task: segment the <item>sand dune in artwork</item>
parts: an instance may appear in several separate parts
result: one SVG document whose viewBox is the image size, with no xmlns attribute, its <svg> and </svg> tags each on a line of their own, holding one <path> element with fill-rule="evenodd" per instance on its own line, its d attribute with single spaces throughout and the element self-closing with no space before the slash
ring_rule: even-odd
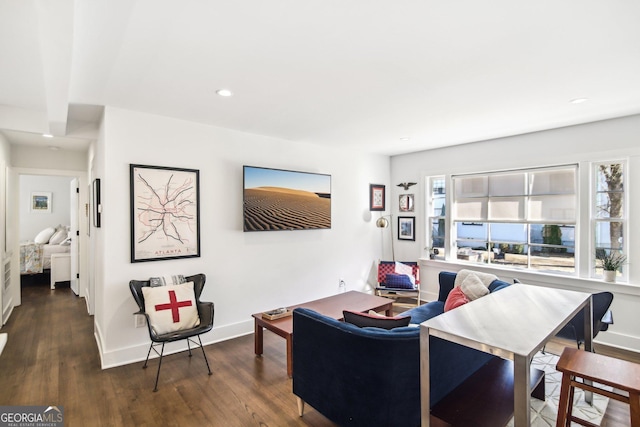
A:
<svg viewBox="0 0 640 427">
<path fill-rule="evenodd" d="M 245 190 L 244 197 L 244 231 L 286 230 L 331 228 L 331 206 L 329 197 L 321 197 L 316 193 L 300 190 L 276 187 L 259 187 Z"/>
</svg>

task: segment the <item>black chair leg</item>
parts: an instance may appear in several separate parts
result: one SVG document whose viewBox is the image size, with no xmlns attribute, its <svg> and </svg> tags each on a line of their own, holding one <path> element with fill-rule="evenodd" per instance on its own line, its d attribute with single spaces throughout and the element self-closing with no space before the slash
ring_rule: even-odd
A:
<svg viewBox="0 0 640 427">
<path fill-rule="evenodd" d="M 146 369 L 151 350 L 153 349 L 153 342 L 152 342 L 149 348 L 147 356 L 145 362 L 143 366 L 143 369 Z"/>
<path fill-rule="evenodd" d="M 156 379 L 154 389 L 154 390 L 152 391 L 157 392 L 158 388 L 157 388 L 159 376 L 160 371 L 162 362 L 164 347 L 165 343 L 163 341 L 162 346 L 160 356 Z"/>
<path fill-rule="evenodd" d="M 192 357 L 192 354 L 190 346 L 190 340 L 191 339 L 187 338 L 187 342 L 188 346 L 189 357 Z"/>
<path fill-rule="evenodd" d="M 199 335 L 197 336 L 199 341 L 200 347 L 202 350 L 203 354 L 207 367 L 208 371 L 208 375 L 212 375 L 206 354 L 203 346 L 202 345 L 200 336 Z"/>
</svg>

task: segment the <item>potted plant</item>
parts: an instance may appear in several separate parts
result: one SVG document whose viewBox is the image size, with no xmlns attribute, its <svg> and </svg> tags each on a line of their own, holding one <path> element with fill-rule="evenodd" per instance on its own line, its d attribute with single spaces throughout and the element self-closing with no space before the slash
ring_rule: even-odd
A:
<svg viewBox="0 0 640 427">
<path fill-rule="evenodd" d="M 599 251 L 596 256 L 597 259 L 601 261 L 604 272 L 604 280 L 607 282 L 615 282 L 617 272 L 621 266 L 625 264 L 626 260 L 626 256 L 618 252 L 613 252 L 607 253 L 604 251 Z"/>
</svg>

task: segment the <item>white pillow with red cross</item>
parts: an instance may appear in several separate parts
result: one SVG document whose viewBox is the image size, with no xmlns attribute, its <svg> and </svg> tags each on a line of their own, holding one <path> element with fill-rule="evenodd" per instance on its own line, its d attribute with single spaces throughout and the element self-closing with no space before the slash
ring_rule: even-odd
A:
<svg viewBox="0 0 640 427">
<path fill-rule="evenodd" d="M 193 287 L 194 287 L 194 282 L 188 282 L 183 284 L 154 287 L 142 287 L 142 290 L 145 302 L 145 310 L 149 317 L 150 326 L 157 335 L 193 328 L 199 325 L 200 321 L 196 305 Z"/>
</svg>

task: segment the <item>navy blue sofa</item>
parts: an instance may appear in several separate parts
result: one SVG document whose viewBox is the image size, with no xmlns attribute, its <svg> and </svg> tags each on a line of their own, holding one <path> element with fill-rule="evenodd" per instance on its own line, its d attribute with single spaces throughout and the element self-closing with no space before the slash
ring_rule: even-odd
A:
<svg viewBox="0 0 640 427">
<path fill-rule="evenodd" d="M 420 426 L 420 328 L 410 326 L 388 330 L 377 328 L 362 328 L 324 316 L 310 309 L 298 308 L 293 311 L 293 393 L 299 398 L 299 404 L 305 402 L 340 426 Z M 430 337 L 430 405 L 435 404 L 495 356 L 437 338 Z M 411 323 L 418 324 L 443 312 L 446 299 L 454 284 L 456 273 L 441 272 L 439 276 L 440 288 L 438 301 L 434 301 L 409 310 L 402 315 L 411 315 Z M 510 284 L 496 279 L 489 288 L 492 292 Z"/>
</svg>

